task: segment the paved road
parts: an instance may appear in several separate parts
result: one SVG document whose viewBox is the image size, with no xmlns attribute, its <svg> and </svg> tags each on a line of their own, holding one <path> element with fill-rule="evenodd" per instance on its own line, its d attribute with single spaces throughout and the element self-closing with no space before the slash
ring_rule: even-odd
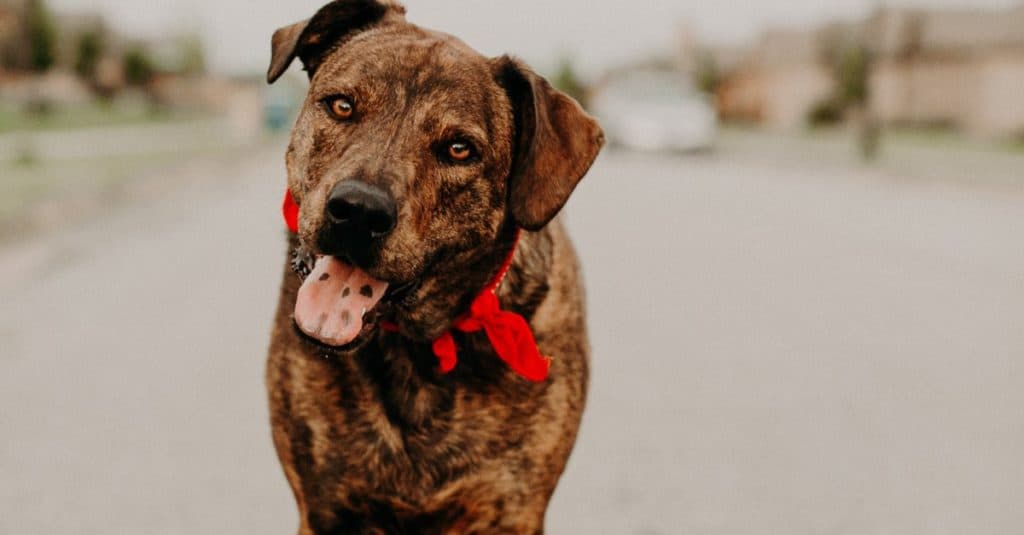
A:
<svg viewBox="0 0 1024 535">
<path fill-rule="evenodd" d="M 607 154 L 571 203 L 570 221 L 587 268 L 595 365 L 591 397 L 580 442 L 548 517 L 551 533 L 676 534 L 680 533 L 907 534 L 1019 533 L 1024 526 L 1024 285 L 1024 194 L 900 179 L 861 167 L 712 157 L 680 158 Z M 293 531 L 296 514 L 270 446 L 262 386 L 263 357 L 283 247 L 276 207 L 282 180 L 280 147 L 235 164 L 190 167 L 181 191 L 126 208 L 98 222 L 0 254 L 0 533 L 209 533 L 279 534 Z"/>
</svg>

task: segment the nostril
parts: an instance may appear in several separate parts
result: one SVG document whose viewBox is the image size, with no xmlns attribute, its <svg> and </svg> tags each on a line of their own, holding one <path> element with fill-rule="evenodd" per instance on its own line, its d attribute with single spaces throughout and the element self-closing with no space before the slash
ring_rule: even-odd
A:
<svg viewBox="0 0 1024 535">
<path fill-rule="evenodd" d="M 327 213 L 335 222 L 342 223 L 347 222 L 353 218 L 354 206 L 346 200 L 339 198 L 331 198 L 327 204 Z"/>
<path fill-rule="evenodd" d="M 381 210 L 371 210 L 366 215 L 365 224 L 372 237 L 379 238 L 388 234 L 394 227 L 394 219 L 389 212 Z"/>
</svg>

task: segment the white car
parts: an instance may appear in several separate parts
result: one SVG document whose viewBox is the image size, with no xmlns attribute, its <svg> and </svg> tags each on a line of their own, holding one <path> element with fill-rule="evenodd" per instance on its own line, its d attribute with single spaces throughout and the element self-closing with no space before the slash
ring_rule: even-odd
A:
<svg viewBox="0 0 1024 535">
<path fill-rule="evenodd" d="M 614 145 L 643 151 L 699 151 L 712 149 L 718 130 L 717 113 L 709 98 L 701 94 L 685 76 L 674 72 L 651 71 L 618 76 L 606 83 L 593 98 L 593 111 L 601 121 L 609 141 Z"/>
</svg>

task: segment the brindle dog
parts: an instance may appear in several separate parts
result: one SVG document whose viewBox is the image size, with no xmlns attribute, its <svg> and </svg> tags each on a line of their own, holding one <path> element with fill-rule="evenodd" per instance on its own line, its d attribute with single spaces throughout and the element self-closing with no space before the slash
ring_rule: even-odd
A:
<svg viewBox="0 0 1024 535">
<path fill-rule="evenodd" d="M 387 287 L 387 294 L 367 313 L 358 336 L 338 347 L 316 329 L 301 329 L 293 317 L 303 282 L 287 261 L 270 348 L 267 375 L 274 443 L 300 510 L 300 534 L 364 533 L 542 533 L 547 505 L 573 447 L 585 400 L 588 375 L 588 348 L 580 274 L 573 248 L 557 215 L 600 151 L 604 137 L 598 124 L 573 101 L 514 58 L 485 58 L 454 37 L 407 23 L 403 6 L 381 0 L 339 0 L 326 5 L 310 19 L 275 31 L 268 80 L 273 83 L 297 57 L 310 76 L 310 87 L 287 150 L 288 188 L 299 205 L 299 234 L 290 236 L 290 248 L 302 258 L 334 258 L 340 266 Z M 499 269 L 512 250 L 518 228 L 523 230 L 511 268 L 498 293 L 502 308 L 527 318 L 543 355 L 552 356 L 548 380 L 532 383 L 515 374 L 495 353 L 485 333 L 455 333 L 459 362 L 451 373 L 441 373 L 430 342 L 448 330 Z M 398 330 L 378 328 L 383 320 L 394 324 Z"/>
</svg>

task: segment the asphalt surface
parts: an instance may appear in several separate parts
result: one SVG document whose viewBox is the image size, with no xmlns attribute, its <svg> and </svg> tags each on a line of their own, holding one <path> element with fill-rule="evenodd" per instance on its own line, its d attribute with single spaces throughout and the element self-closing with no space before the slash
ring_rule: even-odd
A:
<svg viewBox="0 0 1024 535">
<path fill-rule="evenodd" d="M 1021 533 L 1024 521 L 1024 194 L 949 183 L 906 180 L 859 165 L 819 165 L 805 160 L 735 159 L 725 153 L 698 157 L 605 154 L 572 201 L 568 218 L 587 272 L 594 365 L 592 389 L 581 437 L 547 519 L 550 533 L 675 534 L 679 533 L 896 534 Z M 294 532 L 297 520 L 292 499 L 272 451 L 262 381 L 264 355 L 284 247 L 277 206 L 284 179 L 280 146 L 237 162 L 187 166 L 166 178 L 183 184 L 146 201 L 123 206 L 101 220 L 0 250 L 0 533 L 280 534 Z"/>
</svg>

